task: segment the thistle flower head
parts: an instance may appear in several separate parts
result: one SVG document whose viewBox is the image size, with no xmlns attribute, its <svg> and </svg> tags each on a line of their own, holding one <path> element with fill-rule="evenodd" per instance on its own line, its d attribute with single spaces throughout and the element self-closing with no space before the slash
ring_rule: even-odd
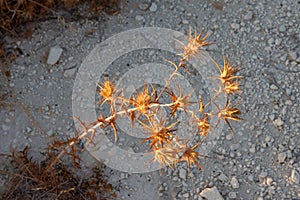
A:
<svg viewBox="0 0 300 200">
<path fill-rule="evenodd" d="M 99 93 L 102 98 L 101 100 L 102 102 L 103 103 L 107 101 L 113 101 L 114 97 L 114 95 L 116 92 L 116 90 L 114 86 L 109 80 L 108 77 L 105 82 L 102 85 L 98 85 L 100 89 L 99 92 Z"/>
<path fill-rule="evenodd" d="M 239 109 L 234 107 L 235 106 L 230 106 L 230 101 L 227 101 L 227 102 L 224 108 L 219 110 L 218 115 L 219 118 L 230 120 L 234 120 L 236 121 L 241 119 L 237 116 L 241 114 L 241 113 Z"/>
<path fill-rule="evenodd" d="M 168 168 L 169 167 L 172 169 L 174 169 L 174 166 L 175 164 L 178 160 L 179 159 L 178 154 L 178 149 L 176 146 L 176 144 L 171 143 L 167 143 L 164 148 L 154 148 L 154 156 L 153 160 L 157 161 L 162 167 L 162 165 Z"/>
<path fill-rule="evenodd" d="M 153 118 L 149 118 L 149 120 L 150 126 L 143 123 L 144 122 L 139 121 L 139 122 L 143 127 L 149 131 L 148 134 L 150 134 L 150 136 L 142 140 L 142 142 L 149 140 L 151 141 L 148 151 L 150 151 L 153 147 L 157 149 L 158 148 L 163 148 L 165 143 L 167 144 L 171 142 L 174 136 L 173 133 L 174 131 L 175 133 L 176 129 L 172 129 L 179 123 L 178 121 L 168 126 L 166 126 L 166 121 L 159 120 L 161 121 L 158 122 L 152 117 Z"/>
<path fill-rule="evenodd" d="M 202 131 L 200 133 L 200 135 L 205 136 L 207 136 L 207 134 L 210 128 L 209 117 L 208 119 L 208 114 L 205 114 L 207 115 L 203 118 L 199 118 L 196 120 L 198 131 Z"/>
<path fill-rule="evenodd" d="M 137 95 L 132 97 L 129 101 L 129 103 L 135 107 L 140 114 L 147 114 L 147 112 L 149 109 L 151 104 L 156 102 L 156 98 L 157 94 L 153 87 L 153 91 L 150 95 L 148 89 L 146 85 L 146 83 L 142 92 L 138 92 L 137 90 Z"/>
<path fill-rule="evenodd" d="M 240 86 L 240 84 L 236 81 L 232 82 L 230 82 L 226 83 L 223 89 L 223 90 L 227 95 L 230 94 L 234 94 L 241 91 Z"/>
<path fill-rule="evenodd" d="M 241 76 L 235 76 L 234 74 L 238 72 L 239 71 L 238 67 L 236 67 L 232 65 L 230 65 L 229 60 L 227 57 L 224 57 L 224 59 L 223 70 L 221 67 L 217 62 L 212 59 L 212 60 L 219 70 L 220 74 L 220 76 L 218 76 L 218 79 L 221 80 L 222 84 L 224 84 L 231 83 L 234 79 L 241 78 L 243 77 Z"/>
<path fill-rule="evenodd" d="M 188 170 L 189 172 L 191 163 L 196 165 L 200 170 L 203 170 L 202 166 L 199 164 L 198 160 L 201 155 L 203 158 L 203 155 L 196 151 L 196 149 L 201 143 L 199 142 L 195 145 L 192 147 L 188 147 L 188 145 L 186 141 L 181 147 L 180 150 L 181 148 L 182 155 L 180 157 L 179 162 L 186 161 L 188 165 Z"/>
<path fill-rule="evenodd" d="M 182 48 L 183 52 L 184 53 L 180 54 L 184 60 L 188 60 L 189 59 L 192 57 L 196 57 L 197 53 L 201 50 L 202 47 L 210 45 L 211 43 L 206 40 L 209 35 L 208 33 L 203 35 L 203 31 L 202 31 L 198 34 L 197 35 L 196 31 L 193 33 L 191 28 L 190 27 L 189 36 L 190 37 L 186 38 L 187 42 L 187 44 L 180 42 L 183 47 Z"/>
<path fill-rule="evenodd" d="M 219 110 L 217 115 L 219 119 L 223 119 L 225 122 L 230 128 L 232 134 L 233 136 L 233 129 L 230 123 L 229 124 L 229 120 L 231 120 L 238 121 L 242 119 L 237 116 L 241 114 L 241 111 L 233 105 L 231 107 L 229 99 L 226 103 L 225 107 L 222 109 L 221 109 L 217 106 Z"/>
<path fill-rule="evenodd" d="M 172 90 L 170 88 L 168 92 L 167 90 L 166 93 L 170 95 L 172 99 L 172 103 L 173 105 L 169 107 L 172 109 L 172 114 L 170 115 L 174 115 L 176 118 L 176 113 L 178 109 L 186 111 L 188 106 L 195 102 L 191 102 L 190 99 L 192 92 L 184 96 L 183 96 L 181 88 L 178 85 L 179 96 L 176 96 Z"/>
</svg>

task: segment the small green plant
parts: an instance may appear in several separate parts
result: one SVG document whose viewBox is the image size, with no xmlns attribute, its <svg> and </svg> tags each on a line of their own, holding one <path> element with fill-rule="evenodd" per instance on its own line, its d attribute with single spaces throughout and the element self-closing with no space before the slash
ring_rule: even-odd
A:
<svg viewBox="0 0 300 200">
<path fill-rule="evenodd" d="M 164 167 L 174 169 L 177 163 L 183 162 L 187 162 L 189 170 L 192 163 L 202 170 L 199 159 L 207 156 L 199 153 L 197 150 L 201 144 L 202 140 L 210 134 L 214 134 L 211 129 L 212 125 L 210 121 L 212 117 L 217 117 L 218 121 L 223 120 L 230 128 L 233 134 L 233 129 L 229 121 L 239 121 L 241 112 L 234 104 L 231 104 L 234 95 L 242 91 L 238 80 L 243 77 L 237 75 L 239 68 L 230 64 L 229 59 L 225 56 L 222 66 L 210 57 L 215 66 L 219 70 L 219 75 L 210 78 L 220 87 L 215 90 L 214 97 L 208 102 L 204 103 L 201 97 L 198 103 L 191 100 L 192 91 L 184 96 L 180 83 L 176 88 L 172 88 L 170 83 L 175 76 L 179 76 L 181 68 L 189 74 L 187 63 L 191 58 L 197 58 L 201 59 L 201 56 L 205 56 L 204 51 L 204 47 L 212 43 L 207 41 L 209 34 L 198 33 L 190 31 L 189 35 L 185 42 L 178 41 L 182 46 L 180 54 L 180 60 L 178 64 L 168 61 L 174 68 L 174 70 L 165 81 L 165 84 L 161 90 L 150 84 L 144 84 L 143 89 L 137 90 L 130 98 L 126 98 L 122 88 L 119 88 L 108 78 L 102 83 L 98 85 L 98 93 L 100 97 L 99 105 L 108 105 L 109 113 L 106 117 L 100 116 L 98 120 L 88 125 L 86 125 L 77 118 L 82 127 L 82 131 L 72 140 L 68 139 L 66 143 L 60 143 L 63 148 L 55 160 L 57 160 L 64 154 L 72 154 L 75 161 L 77 158 L 73 146 L 78 140 L 85 139 L 88 143 L 92 143 L 98 127 L 104 129 L 111 126 L 114 131 L 114 142 L 118 141 L 118 132 L 116 126 L 116 118 L 127 116 L 133 127 L 136 123 L 143 128 L 142 134 L 147 134 L 147 136 L 139 142 L 149 144 L 148 151 L 153 151 L 153 158 L 150 162 L 157 162 Z M 183 111 L 184 115 L 196 130 L 189 139 L 185 138 L 180 138 L 177 133 L 180 121 L 178 117 L 178 113 Z M 215 103 L 215 99 L 221 94 L 227 96 L 225 106 L 221 107 Z M 217 107 L 217 111 L 209 111 L 208 106 L 214 103 Z M 200 105 L 198 111 L 196 112 L 189 108 L 194 104 Z M 164 109 L 171 111 L 166 115 L 162 114 Z M 161 99 L 164 95 L 164 100 Z"/>
</svg>

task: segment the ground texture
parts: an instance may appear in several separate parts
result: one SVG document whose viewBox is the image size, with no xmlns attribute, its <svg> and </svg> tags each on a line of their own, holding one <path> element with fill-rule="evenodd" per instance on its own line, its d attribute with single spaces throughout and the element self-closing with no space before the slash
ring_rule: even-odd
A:
<svg viewBox="0 0 300 200">
<path fill-rule="evenodd" d="M 157 172 L 142 174 L 128 174 L 107 168 L 103 170 L 116 191 L 118 199 L 138 200 L 167 199 L 214 199 L 213 195 L 221 195 L 225 199 L 300 199 L 300 67 L 300 0 L 259 0 L 249 1 L 235 0 L 211 1 L 207 0 L 199 1 L 195 0 L 183 1 L 172 0 L 162 1 L 132 1 L 122 2 L 120 13 L 111 16 L 71 18 L 68 13 L 60 13 L 66 19 L 64 22 L 53 19 L 27 25 L 35 27 L 32 36 L 27 39 L 3 38 L 8 49 L 19 49 L 19 56 L 7 69 L 9 73 L 9 88 L 3 83 L 3 98 L 10 87 L 15 95 L 14 99 L 8 96 L 1 105 L 0 125 L 0 153 L 9 153 L 10 146 L 21 150 L 25 145 L 30 145 L 34 156 L 38 157 L 39 153 L 49 142 L 49 137 L 62 137 L 75 131 L 72 116 L 71 94 L 77 70 L 84 59 L 96 45 L 113 35 L 129 29 L 145 27 L 163 27 L 186 33 L 190 27 L 202 28 L 212 33 L 209 39 L 215 43 L 209 47 L 210 54 L 220 62 L 224 54 L 243 66 L 241 73 L 244 77 L 242 100 L 240 104 L 243 121 L 232 124 L 235 131 L 234 138 L 226 126 L 214 149 L 208 155 L 212 158 L 203 159 L 201 164 L 205 170 L 201 171 L 193 167 L 188 178 L 187 173 L 187 165 L 180 165 L 173 173 Z M 50 49 L 58 45 L 62 50 L 62 55 L 57 64 L 51 65 L 46 63 Z M 99 163 L 84 152 L 82 173 L 86 173 Z M 4 191 L 7 178 L 3 176 L 0 181 Z M 5 168 L 10 163 L 2 162 L 1 167 Z"/>
</svg>

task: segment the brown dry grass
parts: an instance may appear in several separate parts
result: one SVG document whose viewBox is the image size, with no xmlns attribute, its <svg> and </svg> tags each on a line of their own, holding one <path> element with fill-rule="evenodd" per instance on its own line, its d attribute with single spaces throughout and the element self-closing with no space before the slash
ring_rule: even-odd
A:
<svg viewBox="0 0 300 200">
<path fill-rule="evenodd" d="M 8 34 L 16 36 L 21 31 L 20 26 L 27 22 L 39 20 L 47 14 L 51 14 L 58 18 L 56 11 L 58 8 L 70 10 L 70 9 L 87 2 L 90 6 L 90 12 L 99 11 L 103 11 L 109 14 L 113 14 L 119 11 L 119 4 L 120 0 L 0 0 L 0 38 Z"/>
<path fill-rule="evenodd" d="M 68 168 L 68 166 L 62 163 L 58 163 L 51 167 L 49 166 L 56 155 L 53 151 L 46 152 L 44 161 L 38 162 L 33 160 L 28 154 L 29 149 L 26 147 L 21 151 L 12 150 L 11 155 L 1 155 L 6 157 L 11 166 L 9 170 L 1 170 L 0 174 L 8 174 L 10 178 L 7 185 L 7 189 L 2 195 L 2 199 L 96 199 L 113 199 L 116 195 L 111 184 L 106 181 L 104 176 L 99 168 L 93 168 L 93 174 L 88 177 L 83 178 L 75 175 L 74 171 Z"/>
</svg>

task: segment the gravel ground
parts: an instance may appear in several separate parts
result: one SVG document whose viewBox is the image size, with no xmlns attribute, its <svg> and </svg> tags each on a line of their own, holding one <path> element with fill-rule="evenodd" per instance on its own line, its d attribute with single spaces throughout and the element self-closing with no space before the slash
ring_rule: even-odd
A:
<svg viewBox="0 0 300 200">
<path fill-rule="evenodd" d="M 10 143 L 14 147 L 21 148 L 29 144 L 37 153 L 48 143 L 48 136 L 70 134 L 75 131 L 72 118 L 71 93 L 77 70 L 85 58 L 97 44 L 115 34 L 129 29 L 154 26 L 168 28 L 186 33 L 190 26 L 212 32 L 209 39 L 215 43 L 209 47 L 210 54 L 220 62 L 224 53 L 238 64 L 242 63 L 243 87 L 241 106 L 243 122 L 233 124 L 235 135 L 231 136 L 229 129 L 225 126 L 216 146 L 209 154 L 210 158 L 201 161 L 205 171 L 200 171 L 194 166 L 187 178 L 187 166 L 183 164 L 170 174 L 155 172 L 140 174 L 130 174 L 114 170 L 107 167 L 105 171 L 110 181 L 117 189 L 118 199 L 144 200 L 161 199 L 257 199 L 300 199 L 300 118 L 298 114 L 300 110 L 300 0 L 255 0 L 251 1 L 235 0 L 225 0 L 217 2 L 207 0 L 199 1 L 195 0 L 183 1 L 174 0 L 158 1 L 129 1 L 122 6 L 121 14 L 99 18 L 81 19 L 73 21 L 67 20 L 63 27 L 55 19 L 37 23 L 32 38 L 18 41 L 7 37 L 3 39 L 13 48 L 18 47 L 23 53 L 9 68 L 11 73 L 10 84 L 18 100 L 29 112 L 25 113 L 16 105 L 11 105 L 10 109 L 3 108 L 0 115 L 1 127 L 0 153 L 8 152 Z M 59 46 L 62 51 L 58 64 L 52 65 L 46 63 L 50 49 Z M 83 153 L 83 162 L 87 171 L 98 163 L 87 153 Z M 31 119 L 36 120 L 35 124 L 31 124 Z M 4 179 L 0 180 L 4 185 Z"/>
</svg>

